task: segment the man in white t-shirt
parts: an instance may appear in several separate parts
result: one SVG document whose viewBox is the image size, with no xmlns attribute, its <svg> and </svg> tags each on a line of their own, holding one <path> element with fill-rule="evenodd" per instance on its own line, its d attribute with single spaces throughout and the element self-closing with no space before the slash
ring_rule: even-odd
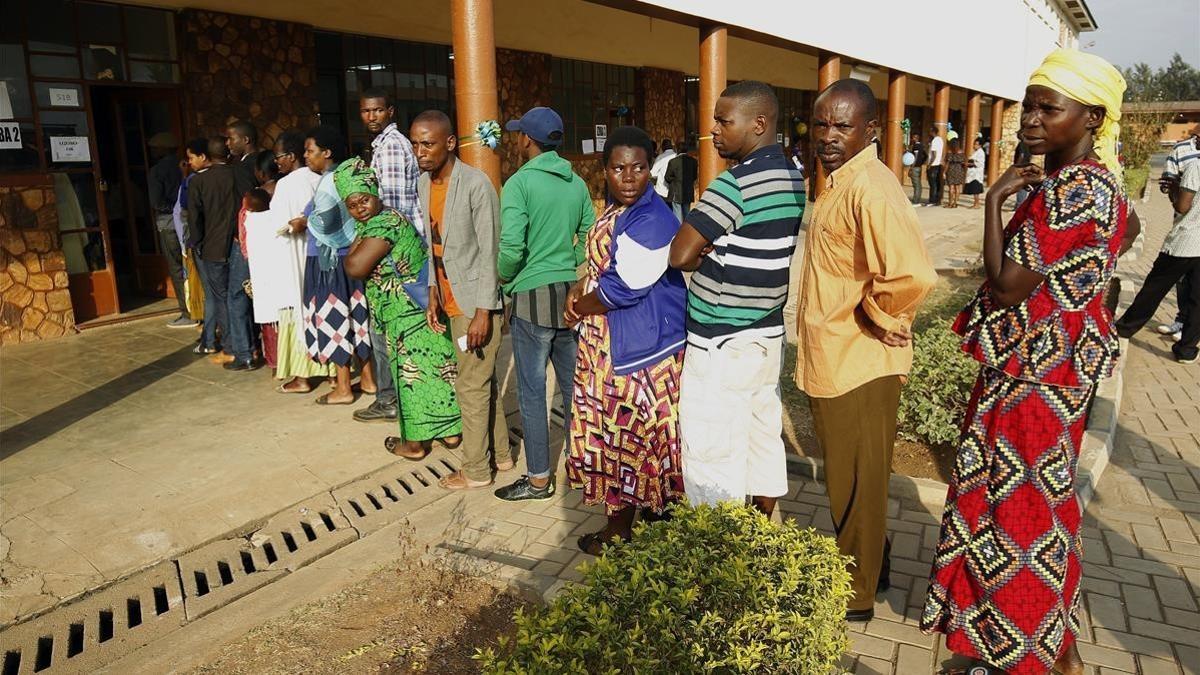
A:
<svg viewBox="0 0 1200 675">
<path fill-rule="evenodd" d="M 668 187 L 665 175 L 669 161 L 676 156 L 672 141 L 665 138 L 661 140 L 660 149 L 660 153 L 655 160 L 651 168 L 651 178 L 654 184 L 654 189 L 664 200 L 668 198 Z"/>
<path fill-rule="evenodd" d="M 1160 189 L 1165 194 L 1169 194 L 1172 189 L 1176 188 L 1183 174 L 1190 164 L 1200 162 L 1200 124 L 1198 124 L 1186 139 L 1174 145 L 1166 160 L 1165 169 L 1160 179 Z M 1186 299 L 1190 293 L 1190 286 L 1185 277 L 1176 287 L 1178 311 L 1172 323 L 1160 324 L 1156 329 L 1160 334 L 1169 335 L 1178 340 L 1184 324 L 1187 322 L 1187 306 Z"/>
<path fill-rule="evenodd" d="M 928 149 L 929 161 L 927 172 L 927 178 L 930 187 L 929 200 L 926 206 L 938 206 L 942 198 L 943 179 L 942 168 L 945 144 L 944 140 L 934 126 L 931 130 L 931 138 Z"/>
</svg>

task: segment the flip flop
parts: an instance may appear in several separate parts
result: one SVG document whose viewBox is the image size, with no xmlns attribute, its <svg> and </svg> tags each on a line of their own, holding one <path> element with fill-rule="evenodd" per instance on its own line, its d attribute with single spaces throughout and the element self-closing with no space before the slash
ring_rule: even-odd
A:
<svg viewBox="0 0 1200 675">
<path fill-rule="evenodd" d="M 326 393 L 316 398 L 314 401 L 317 405 L 327 406 L 342 405 L 352 405 L 354 401 L 353 400 L 345 402 L 330 402 L 328 398 L 330 394 Z"/>
<path fill-rule="evenodd" d="M 448 490 L 466 490 L 482 488 L 491 486 L 495 482 L 491 480 L 485 481 L 474 481 L 465 476 L 461 471 L 457 471 L 444 477 L 439 480 L 439 486 Z"/>
</svg>

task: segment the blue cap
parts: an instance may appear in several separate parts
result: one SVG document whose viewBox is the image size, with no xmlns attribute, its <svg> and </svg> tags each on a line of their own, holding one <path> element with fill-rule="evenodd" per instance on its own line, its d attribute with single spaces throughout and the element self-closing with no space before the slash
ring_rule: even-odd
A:
<svg viewBox="0 0 1200 675">
<path fill-rule="evenodd" d="M 540 143 L 557 146 L 563 141 L 563 123 L 561 117 L 553 110 L 547 107 L 536 107 L 529 110 L 519 119 L 506 122 L 505 130 L 522 132 L 534 140 Z"/>
</svg>

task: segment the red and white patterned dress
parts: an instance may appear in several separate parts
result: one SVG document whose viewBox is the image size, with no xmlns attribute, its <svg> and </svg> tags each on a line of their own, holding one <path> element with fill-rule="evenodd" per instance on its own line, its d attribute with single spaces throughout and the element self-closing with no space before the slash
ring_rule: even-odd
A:
<svg viewBox="0 0 1200 675">
<path fill-rule="evenodd" d="M 679 388 L 683 358 L 683 349 L 628 375 L 616 375 L 612 365 L 608 321 L 606 315 L 589 315 L 579 323 L 578 348 L 572 400 L 569 453 L 565 465 L 571 487 L 583 489 L 585 504 L 604 503 L 607 516 L 630 506 L 645 507 L 657 512 L 683 495 L 678 418 Z M 610 206 L 587 234 L 588 279 L 593 288 L 612 261 L 612 229 L 624 207 Z"/>
<path fill-rule="evenodd" d="M 963 337 L 963 349 L 983 364 L 965 418 L 921 623 L 923 631 L 945 633 L 948 648 L 1015 674 L 1047 672 L 1076 636 L 1081 573 L 1080 512 L 1074 489 L 1076 462 L 1095 383 L 1110 374 L 1119 350 L 1104 297 L 1126 228 L 1127 199 L 1112 173 L 1094 161 L 1084 159 L 1049 176 L 1017 210 L 1005 231 L 1007 257 L 1046 278 L 1024 302 L 1007 308 L 997 305 L 986 282 L 955 322 L 953 329 Z"/>
</svg>

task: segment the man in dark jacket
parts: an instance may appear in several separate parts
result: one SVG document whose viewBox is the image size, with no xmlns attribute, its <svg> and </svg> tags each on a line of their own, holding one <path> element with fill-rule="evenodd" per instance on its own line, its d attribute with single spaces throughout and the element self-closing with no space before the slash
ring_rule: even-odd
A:
<svg viewBox="0 0 1200 675">
<path fill-rule="evenodd" d="M 256 128 L 250 123 L 246 121 L 235 121 L 227 127 L 225 141 L 230 156 L 228 160 L 235 170 L 235 180 L 236 194 L 239 199 L 248 191 L 259 185 L 255 172 L 255 157 L 261 149 L 257 146 L 258 136 Z"/>
<path fill-rule="evenodd" d="M 211 353 L 216 351 L 215 329 L 220 326 L 225 353 L 214 357 L 214 362 L 223 364 L 227 370 L 251 370 L 255 368 L 250 344 L 251 326 L 251 307 L 244 283 L 249 279 L 249 270 L 237 237 L 237 219 L 240 203 L 234 169 L 226 163 L 228 156 L 224 138 L 215 137 L 208 139 L 195 139 L 187 145 L 188 164 L 196 174 L 188 184 L 188 210 L 189 248 L 195 251 L 206 296 L 204 329 L 198 353 Z"/>
<path fill-rule="evenodd" d="M 909 166 L 909 174 L 913 189 L 913 196 L 911 200 L 912 204 L 917 205 L 921 203 L 922 195 L 922 168 L 925 164 L 928 158 L 924 145 L 919 134 L 914 132 L 911 135 L 908 151 L 913 154 L 914 158 L 913 164 Z"/>
<path fill-rule="evenodd" d="M 698 161 L 689 154 L 690 146 L 686 141 L 680 144 L 678 154 L 671 159 L 667 166 L 665 177 L 668 187 L 668 198 L 676 218 L 682 222 L 689 210 L 693 198 L 698 169 Z"/>
<path fill-rule="evenodd" d="M 158 158 L 147 174 L 148 191 L 155 224 L 163 254 L 166 261 L 172 286 L 180 311 L 180 316 L 167 323 L 167 327 L 178 328 L 192 327 L 197 323 L 191 319 L 187 308 L 184 287 L 184 271 L 182 249 L 174 227 L 174 211 L 182 178 L 181 170 L 176 152 L 177 141 L 170 133 L 161 132 L 150 138 L 149 145 Z"/>
</svg>

